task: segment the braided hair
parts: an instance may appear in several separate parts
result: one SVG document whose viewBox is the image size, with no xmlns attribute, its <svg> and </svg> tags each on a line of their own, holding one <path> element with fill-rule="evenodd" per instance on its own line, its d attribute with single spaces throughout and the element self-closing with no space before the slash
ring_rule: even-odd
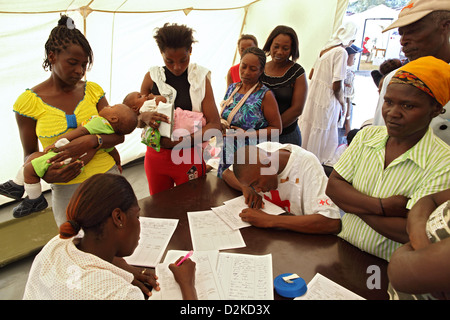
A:
<svg viewBox="0 0 450 320">
<path fill-rule="evenodd" d="M 51 64 L 48 58 L 50 52 L 58 53 L 66 49 L 73 44 L 81 46 L 85 52 L 88 57 L 88 67 L 89 69 L 93 62 L 93 53 L 89 43 L 85 36 L 75 27 L 73 20 L 69 17 L 65 15 L 61 15 L 61 17 L 56 27 L 52 29 L 48 39 L 45 44 L 45 58 L 42 66 L 46 72 L 48 68 L 51 72 Z"/>
</svg>

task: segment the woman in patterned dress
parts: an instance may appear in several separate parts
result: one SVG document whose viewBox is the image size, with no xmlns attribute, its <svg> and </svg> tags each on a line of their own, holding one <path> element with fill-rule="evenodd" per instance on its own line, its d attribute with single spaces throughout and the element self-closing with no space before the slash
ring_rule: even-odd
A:
<svg viewBox="0 0 450 320">
<path fill-rule="evenodd" d="M 247 144 L 256 144 L 266 140 L 270 140 L 281 133 L 282 128 L 280 116 L 276 100 L 272 92 L 264 85 L 260 82 L 260 78 L 264 70 L 266 57 L 263 51 L 256 47 L 250 47 L 243 52 L 240 64 L 240 72 L 241 82 L 231 84 L 228 89 L 222 104 L 221 116 L 222 128 L 224 139 L 222 158 L 218 171 L 218 176 L 221 177 L 222 172 L 232 164 L 234 152 L 240 146 Z"/>
</svg>

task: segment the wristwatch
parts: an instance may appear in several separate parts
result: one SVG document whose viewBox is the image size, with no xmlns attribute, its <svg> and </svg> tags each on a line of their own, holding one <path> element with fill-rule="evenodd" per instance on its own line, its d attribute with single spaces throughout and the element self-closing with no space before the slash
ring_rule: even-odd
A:
<svg viewBox="0 0 450 320">
<path fill-rule="evenodd" d="M 96 150 L 100 149 L 103 143 L 103 140 L 101 136 L 97 134 L 96 133 L 98 144 L 96 148 L 95 148 Z"/>
</svg>

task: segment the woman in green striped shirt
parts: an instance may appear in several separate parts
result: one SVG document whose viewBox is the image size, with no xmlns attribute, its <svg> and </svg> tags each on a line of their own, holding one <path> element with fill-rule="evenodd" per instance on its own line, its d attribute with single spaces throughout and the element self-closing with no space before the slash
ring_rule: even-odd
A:
<svg viewBox="0 0 450 320">
<path fill-rule="evenodd" d="M 382 111 L 386 126 L 377 126 L 365 128 L 358 133 L 350 146 L 339 159 L 329 179 L 326 194 L 346 213 L 342 218 L 342 229 L 339 236 L 361 249 L 388 261 L 394 250 L 409 240 L 406 229 L 406 218 L 409 210 L 421 197 L 450 188 L 450 146 L 435 136 L 429 126 L 431 119 L 442 113 L 443 107 L 450 99 L 450 65 L 443 61 L 432 57 L 423 57 L 410 62 L 398 70 L 388 86 Z"/>
</svg>

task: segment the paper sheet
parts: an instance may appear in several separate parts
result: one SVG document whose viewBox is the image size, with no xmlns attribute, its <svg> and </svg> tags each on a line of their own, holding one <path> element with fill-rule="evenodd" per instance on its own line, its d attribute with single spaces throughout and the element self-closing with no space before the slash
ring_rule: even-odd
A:
<svg viewBox="0 0 450 320">
<path fill-rule="evenodd" d="M 158 106 L 157 107 L 157 112 L 166 115 L 169 119 L 170 124 L 163 121 L 161 121 L 160 125 L 158 128 L 159 131 L 161 136 L 171 138 L 173 126 L 173 105 L 168 103 L 159 102 Z"/>
<path fill-rule="evenodd" d="M 145 217 L 140 217 L 141 228 L 139 244 L 131 256 L 123 258 L 131 265 L 150 267 L 154 267 L 159 263 L 172 236 L 178 224 L 178 219 L 165 219 Z"/>
<path fill-rule="evenodd" d="M 223 250 L 228 249 L 245 247 L 245 243 L 239 230 L 233 230 L 211 210 L 207 210 L 205 211 L 187 212 L 190 231 L 194 251 Z"/>
<path fill-rule="evenodd" d="M 217 273 L 223 288 L 226 300 L 273 300 L 273 285 L 272 262 L 272 254 L 259 256 L 255 255 L 224 253 L 220 253 L 217 268 Z"/>
<path fill-rule="evenodd" d="M 224 296 L 221 284 L 217 276 L 216 267 L 219 251 L 195 251 L 191 258 L 196 263 L 195 286 L 197 293 L 198 300 L 223 300 Z M 149 299 L 156 300 L 181 300 L 182 296 L 180 288 L 168 266 L 170 263 L 174 263 L 178 258 L 187 254 L 187 251 L 172 250 L 167 253 L 164 263 L 158 264 L 156 267 L 155 272 L 158 277 L 158 281 L 160 285 L 160 291 L 152 291 L 152 295 Z"/>
<path fill-rule="evenodd" d="M 329 279 L 319 273 L 317 273 L 313 278 L 307 285 L 307 292 L 303 296 L 295 298 L 295 300 L 365 300 L 365 299 L 349 290 L 336 283 Z"/>
<path fill-rule="evenodd" d="M 226 201 L 225 201 L 223 206 L 212 208 L 212 211 L 216 214 L 228 225 L 234 230 L 239 229 L 245 227 L 251 226 L 251 224 L 243 221 L 238 215 L 245 209 L 249 207 L 245 202 L 245 196 L 239 196 L 239 197 Z M 268 201 L 265 201 L 263 211 L 269 214 L 276 215 L 283 214 L 285 210 L 274 204 Z"/>
</svg>

